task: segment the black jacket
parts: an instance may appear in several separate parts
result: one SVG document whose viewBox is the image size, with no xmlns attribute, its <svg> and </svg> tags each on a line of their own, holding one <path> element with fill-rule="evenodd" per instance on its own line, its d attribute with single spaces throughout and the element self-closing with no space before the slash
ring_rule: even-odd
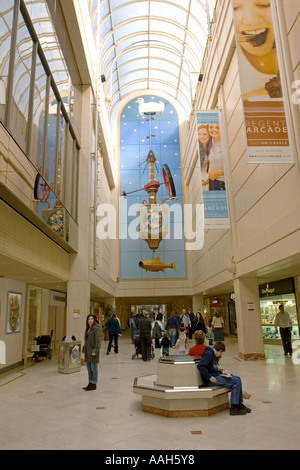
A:
<svg viewBox="0 0 300 470">
<path fill-rule="evenodd" d="M 140 318 L 138 323 L 138 327 L 140 331 L 140 335 L 146 334 L 150 334 L 151 332 L 151 322 L 149 318 L 147 317 L 144 317 Z"/>
</svg>

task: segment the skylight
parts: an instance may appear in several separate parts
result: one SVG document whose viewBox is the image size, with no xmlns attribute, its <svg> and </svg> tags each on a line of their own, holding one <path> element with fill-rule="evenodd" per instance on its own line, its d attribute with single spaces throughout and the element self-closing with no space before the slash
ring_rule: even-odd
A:
<svg viewBox="0 0 300 470">
<path fill-rule="evenodd" d="M 100 34 L 100 49 L 101 53 L 100 64 L 101 74 L 106 76 L 105 93 L 111 95 L 111 114 L 119 102 L 135 91 L 147 92 L 149 90 L 163 91 L 179 102 L 188 115 L 191 109 L 209 31 L 209 23 L 217 0 L 144 0 L 129 1 L 125 0 L 100 0 L 100 6 L 101 27 Z"/>
</svg>

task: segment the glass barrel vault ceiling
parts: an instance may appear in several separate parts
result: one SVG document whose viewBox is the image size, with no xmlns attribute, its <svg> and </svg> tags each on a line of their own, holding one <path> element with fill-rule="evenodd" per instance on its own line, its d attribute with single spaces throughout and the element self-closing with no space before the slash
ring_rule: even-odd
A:
<svg viewBox="0 0 300 470">
<path fill-rule="evenodd" d="M 101 53 L 100 70 L 106 79 L 105 88 L 106 95 L 111 95 L 111 113 L 121 100 L 131 93 L 139 91 L 143 93 L 149 90 L 157 90 L 166 93 L 179 102 L 187 113 L 191 111 L 192 103 L 209 32 L 211 17 L 217 0 L 175 0 L 171 1 L 145 0 L 130 1 L 122 0 L 100 0 L 100 49 Z"/>
</svg>

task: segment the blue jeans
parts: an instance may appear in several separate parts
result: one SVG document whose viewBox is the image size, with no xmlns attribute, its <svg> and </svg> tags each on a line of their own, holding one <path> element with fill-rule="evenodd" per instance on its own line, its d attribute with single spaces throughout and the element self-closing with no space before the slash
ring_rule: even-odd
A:
<svg viewBox="0 0 300 470">
<path fill-rule="evenodd" d="M 89 383 L 96 384 L 97 384 L 98 378 L 98 363 L 88 362 L 87 363 L 88 375 Z"/>
<path fill-rule="evenodd" d="M 170 341 L 172 345 L 172 347 L 174 347 L 176 343 L 177 337 L 177 332 L 176 328 L 171 328 L 167 331 L 169 331 L 170 339 Z"/>
<path fill-rule="evenodd" d="M 231 405 L 238 405 L 243 403 L 243 399 L 242 384 L 240 377 L 234 375 L 230 378 L 223 377 L 220 375 L 216 377 L 217 383 L 210 383 L 209 386 L 220 386 L 228 388 L 230 388 L 231 392 L 231 397 L 230 399 Z"/>
<path fill-rule="evenodd" d="M 114 340 L 114 352 L 117 353 L 118 353 L 118 334 L 113 334 L 109 333 L 109 341 L 108 345 L 107 352 L 109 352 L 111 351 L 111 347 Z"/>
<path fill-rule="evenodd" d="M 137 328 L 130 328 L 131 336 L 131 341 L 133 345 L 134 343 L 134 337 L 136 334 Z"/>
</svg>

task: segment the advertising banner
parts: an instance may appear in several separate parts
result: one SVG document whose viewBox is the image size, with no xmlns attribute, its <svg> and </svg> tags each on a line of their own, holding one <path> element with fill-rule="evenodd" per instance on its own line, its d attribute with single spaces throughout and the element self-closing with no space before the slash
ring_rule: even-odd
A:
<svg viewBox="0 0 300 470">
<path fill-rule="evenodd" d="M 222 137 L 219 112 L 215 110 L 210 110 L 206 111 L 196 111 L 197 127 L 197 135 L 199 146 L 199 154 L 201 170 L 202 188 L 204 211 L 205 228 L 230 228 L 229 219 L 224 168 L 224 157 L 222 141 Z"/>
<path fill-rule="evenodd" d="M 259 2 L 255 0 L 232 0 L 240 81 L 243 100 L 245 125 L 247 138 L 247 163 L 293 163 L 294 161 L 290 143 L 280 70 L 279 56 L 276 44 L 276 30 L 274 20 L 274 8 L 273 0 L 263 0 Z"/>
</svg>

